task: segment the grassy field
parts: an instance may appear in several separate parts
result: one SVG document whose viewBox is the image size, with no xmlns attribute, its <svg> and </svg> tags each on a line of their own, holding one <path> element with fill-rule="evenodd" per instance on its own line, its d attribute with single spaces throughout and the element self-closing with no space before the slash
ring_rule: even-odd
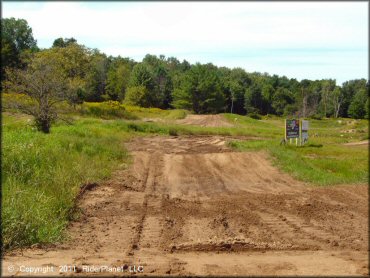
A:
<svg viewBox="0 0 370 278">
<path fill-rule="evenodd" d="M 345 143 L 356 142 L 368 139 L 368 120 L 336 119 L 310 120 L 309 143 L 303 146 L 295 146 L 295 142 L 291 145 L 280 145 L 280 141 L 283 137 L 284 127 L 284 119 L 273 117 L 269 119 L 266 117 L 260 121 L 259 125 L 253 125 L 252 123 L 253 119 L 246 119 L 246 117 L 240 116 L 237 122 L 241 128 L 251 129 L 251 124 L 257 129 L 266 131 L 270 129 L 273 139 L 263 140 L 233 141 L 229 146 L 242 151 L 266 150 L 271 154 L 274 164 L 282 170 L 303 181 L 319 185 L 327 185 L 357 183 L 367 183 L 368 179 L 368 145 L 351 146 L 345 145 Z M 231 115 L 225 116 L 230 119 Z"/>
<path fill-rule="evenodd" d="M 60 240 L 62 236 L 62 232 L 71 216 L 71 210 L 74 204 L 74 198 L 79 191 L 81 185 L 107 178 L 113 169 L 127 161 L 128 155 L 123 146 L 123 142 L 130 137 L 128 132 L 96 120 L 85 120 L 79 121 L 70 126 L 63 124 L 56 125 L 53 129 L 51 134 L 46 135 L 36 131 L 28 122 L 28 118 L 20 115 L 3 115 L 2 162 L 2 193 L 3 247 L 8 248 L 26 246 L 41 242 L 54 242 Z"/>
<path fill-rule="evenodd" d="M 10 249 L 16 247 L 27 246 L 37 243 L 47 243 L 62 240 L 64 228 L 70 219 L 75 197 L 78 193 L 81 185 L 99 181 L 109 177 L 113 169 L 129 163 L 129 156 L 124 147 L 124 142 L 133 136 L 146 136 L 151 134 L 170 135 L 213 134 L 220 134 L 231 135 L 248 133 L 242 130 L 226 128 L 205 128 L 193 126 L 181 126 L 174 124 L 122 120 L 118 119 L 105 120 L 94 117 L 80 117 L 71 124 L 59 122 L 52 127 L 51 133 L 47 135 L 37 131 L 32 125 L 31 117 L 20 113 L 2 113 L 2 147 L 2 190 L 3 248 Z M 172 117 L 176 119 L 180 111 L 176 110 L 171 112 L 163 112 L 156 116 L 168 119 Z M 152 108 L 146 110 L 142 108 L 140 113 L 147 115 L 154 113 Z"/>
<path fill-rule="evenodd" d="M 130 113 L 130 118 L 126 113 L 123 117 L 133 120 L 119 119 L 120 112 L 107 112 L 96 110 L 90 114 L 78 114 L 72 124 L 58 122 L 53 126 L 50 134 L 46 135 L 35 130 L 30 117 L 17 113 L 3 113 L 2 138 L 2 192 L 3 246 L 7 249 L 31 245 L 35 243 L 47 243 L 60 241 L 64 238 L 63 231 L 71 218 L 74 200 L 82 185 L 103 180 L 109 177 L 114 169 L 127 166 L 131 159 L 124 147 L 124 142 L 135 136 L 147 136 L 152 134 L 167 135 L 215 134 L 228 135 L 246 135 L 266 138 L 262 140 L 234 141 L 230 142 L 230 146 L 238 150 L 244 151 L 267 150 L 270 154 L 276 166 L 301 180 L 320 185 L 327 185 L 347 183 L 366 183 L 368 175 L 368 152 L 366 146 L 346 146 L 342 143 L 353 142 L 368 139 L 368 121 L 364 120 L 338 119 L 310 120 L 310 143 L 302 147 L 280 145 L 280 140 L 283 136 L 284 122 L 282 118 L 266 116 L 259 121 L 248 117 L 229 114 L 224 114 L 225 118 L 236 125 L 233 127 L 205 127 L 178 125 L 173 120 L 185 117 L 188 112 L 180 110 L 165 111 L 158 109 L 148 109 L 133 107 L 126 107 L 121 112 Z M 140 118 L 159 118 L 165 121 L 153 122 L 142 122 Z M 108 113 L 108 119 L 100 119 L 100 113 Z M 113 113 L 114 117 L 110 117 L 109 113 Z"/>
</svg>

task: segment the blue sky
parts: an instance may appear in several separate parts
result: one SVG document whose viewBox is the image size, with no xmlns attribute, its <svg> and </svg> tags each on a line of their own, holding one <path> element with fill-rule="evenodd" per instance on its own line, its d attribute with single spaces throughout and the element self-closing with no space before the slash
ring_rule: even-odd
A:
<svg viewBox="0 0 370 278">
<path fill-rule="evenodd" d="M 103 2 L 2 2 L 2 17 L 26 18 L 40 47 L 46 48 L 51 46 L 56 37 L 73 37 L 86 46 L 96 48 L 109 55 L 129 57 L 139 61 L 148 53 L 158 55 L 174 56 L 181 60 L 185 59 L 192 63 L 199 62 L 204 63 L 211 62 L 219 66 L 241 67 L 250 72 L 256 71 L 282 75 L 300 80 L 304 78 L 313 79 L 333 78 L 340 84 L 347 80 L 368 77 L 368 2 L 362 2 Z"/>
</svg>

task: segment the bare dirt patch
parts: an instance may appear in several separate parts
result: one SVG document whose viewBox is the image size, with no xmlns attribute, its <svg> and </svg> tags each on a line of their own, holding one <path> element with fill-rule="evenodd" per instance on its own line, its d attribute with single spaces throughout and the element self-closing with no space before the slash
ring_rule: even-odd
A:
<svg viewBox="0 0 370 278">
<path fill-rule="evenodd" d="M 136 138 L 126 145 L 133 154 L 133 162 L 129 169 L 116 172 L 111 180 L 86 190 L 79 200 L 80 218 L 69 225 L 68 232 L 70 238 L 67 242 L 48 248 L 37 248 L 14 251 L 5 255 L 3 263 L 3 275 L 26 275 L 18 270 L 20 266 L 56 266 L 56 271 L 44 275 L 128 275 L 131 265 L 143 265 L 145 275 L 366 275 L 368 271 L 368 185 L 354 185 L 331 187 L 313 187 L 297 181 L 273 167 L 264 152 L 241 153 L 230 150 L 226 143 L 229 137 L 218 136 L 156 137 Z M 123 266 L 125 273 L 113 273 L 105 270 L 95 273 L 87 273 L 83 267 L 103 265 L 114 267 Z M 77 272 L 59 273 L 60 265 L 77 266 Z M 7 268 L 12 265 L 16 271 L 10 273 Z"/>
<path fill-rule="evenodd" d="M 343 144 L 343 145 L 348 146 L 363 146 L 368 147 L 369 145 L 369 140 L 363 140 L 365 141 L 352 142 Z"/>
<path fill-rule="evenodd" d="M 179 124 L 196 125 L 206 127 L 232 127 L 233 125 L 226 120 L 222 115 L 187 115 L 186 119 L 177 120 L 178 125 Z"/>
</svg>

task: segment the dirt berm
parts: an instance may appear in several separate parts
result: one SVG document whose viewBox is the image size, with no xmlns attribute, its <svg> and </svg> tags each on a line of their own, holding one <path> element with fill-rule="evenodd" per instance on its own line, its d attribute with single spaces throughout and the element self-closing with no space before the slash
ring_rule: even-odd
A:
<svg viewBox="0 0 370 278">
<path fill-rule="evenodd" d="M 80 198 L 81 217 L 67 228 L 71 240 L 55 246 L 38 247 L 6 254 L 3 263 L 3 275 L 24 275 L 28 273 L 20 272 L 20 266 L 54 267 L 54 271 L 43 275 L 128 275 L 134 266 L 142 266 L 140 275 L 309 275 L 366 275 L 368 271 L 367 259 L 368 253 L 368 185 L 345 185 L 329 187 L 313 187 L 297 181 L 273 167 L 263 152 L 240 153 L 232 151 L 224 143 L 231 138 L 219 136 L 165 137 L 156 136 L 136 139 L 126 145 L 134 157 L 129 169 L 117 171 L 110 180 L 91 188 Z M 60 266 L 76 266 L 73 272 L 60 272 Z M 124 271 L 118 273 L 112 272 L 113 266 Z"/>
</svg>

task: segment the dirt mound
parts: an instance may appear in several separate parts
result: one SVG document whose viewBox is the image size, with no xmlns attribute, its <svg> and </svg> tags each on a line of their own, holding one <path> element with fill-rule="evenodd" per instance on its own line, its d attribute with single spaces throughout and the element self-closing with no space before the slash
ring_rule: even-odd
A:
<svg viewBox="0 0 370 278">
<path fill-rule="evenodd" d="M 216 136 L 182 137 L 157 137 L 136 138 L 127 145 L 134 157 L 130 169 L 115 172 L 111 180 L 86 190 L 79 202 L 81 217 L 70 225 L 68 232 L 71 239 L 65 243 L 48 249 L 36 248 L 6 254 L 3 264 L 3 274 L 25 275 L 19 271 L 20 266 L 54 266 L 57 270 L 44 275 L 121 275 L 107 270 L 120 267 L 126 275 L 136 266 L 143 266 L 146 275 L 320 275 L 351 275 L 367 273 L 368 219 L 368 185 L 327 187 L 323 188 L 309 186 L 295 180 L 273 167 L 263 152 L 249 153 L 234 152 L 226 147 L 228 137 Z M 76 271 L 60 273 L 58 268 L 63 265 L 76 266 Z M 88 272 L 89 267 L 95 269 L 96 273 Z M 10 273 L 9 266 L 14 266 L 14 271 Z M 95 268 L 103 265 L 109 268 Z"/>
<path fill-rule="evenodd" d="M 188 116 L 184 119 L 178 120 L 176 122 L 180 124 L 196 125 L 206 127 L 230 127 L 234 126 L 230 123 L 221 115 L 215 114 L 217 115 L 186 115 Z"/>
</svg>

